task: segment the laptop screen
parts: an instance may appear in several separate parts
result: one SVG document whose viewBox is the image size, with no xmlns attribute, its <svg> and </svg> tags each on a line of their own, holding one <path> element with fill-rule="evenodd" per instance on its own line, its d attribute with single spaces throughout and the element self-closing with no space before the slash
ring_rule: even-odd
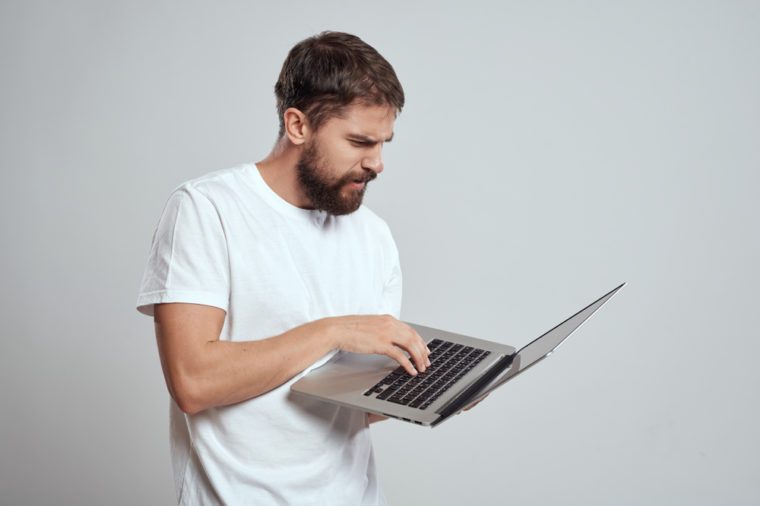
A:
<svg viewBox="0 0 760 506">
<path fill-rule="evenodd" d="M 558 325 L 519 350 L 517 354 L 520 356 L 520 372 L 528 368 L 549 355 L 573 332 L 619 290 L 626 283 L 623 283 L 588 306 Z"/>
<path fill-rule="evenodd" d="M 496 388 L 529 368 L 551 354 L 561 343 L 620 289 L 626 284 L 623 283 L 588 306 L 525 346 L 516 353 L 512 366 L 497 377 L 475 395 L 475 399 L 479 400 Z"/>
</svg>

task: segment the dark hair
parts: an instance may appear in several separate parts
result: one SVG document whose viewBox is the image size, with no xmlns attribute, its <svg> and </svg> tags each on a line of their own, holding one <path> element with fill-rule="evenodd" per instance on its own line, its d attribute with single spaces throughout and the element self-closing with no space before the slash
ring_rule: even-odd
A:
<svg viewBox="0 0 760 506">
<path fill-rule="evenodd" d="M 346 33 L 326 31 L 300 42 L 291 49 L 284 63 L 275 88 L 280 126 L 279 136 L 284 133 L 284 111 L 292 107 L 301 110 L 306 116 L 312 128 L 317 129 L 329 118 L 341 115 L 345 108 L 355 102 L 371 105 L 386 105 L 394 107 L 398 115 L 404 104 L 404 92 L 392 66 L 373 48 L 357 37 Z"/>
</svg>

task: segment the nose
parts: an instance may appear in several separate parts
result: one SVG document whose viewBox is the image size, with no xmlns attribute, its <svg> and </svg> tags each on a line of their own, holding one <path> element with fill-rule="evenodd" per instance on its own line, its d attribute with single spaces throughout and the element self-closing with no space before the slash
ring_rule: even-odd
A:
<svg viewBox="0 0 760 506">
<path fill-rule="evenodd" d="M 373 171 L 375 174 L 379 174 L 383 171 L 384 167 L 382 159 L 382 146 L 378 144 L 372 151 L 371 153 L 368 153 L 362 161 L 362 168 Z"/>
</svg>

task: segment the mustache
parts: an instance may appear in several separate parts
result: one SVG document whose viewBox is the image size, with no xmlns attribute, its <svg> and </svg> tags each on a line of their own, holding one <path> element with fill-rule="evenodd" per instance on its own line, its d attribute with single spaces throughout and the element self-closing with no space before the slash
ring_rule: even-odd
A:
<svg viewBox="0 0 760 506">
<path fill-rule="evenodd" d="M 365 170 L 364 174 L 358 175 L 353 175 L 349 174 L 343 177 L 336 185 L 338 187 L 342 186 L 346 184 L 354 181 L 367 183 L 375 179 L 378 175 L 377 173 L 371 170 Z"/>
</svg>

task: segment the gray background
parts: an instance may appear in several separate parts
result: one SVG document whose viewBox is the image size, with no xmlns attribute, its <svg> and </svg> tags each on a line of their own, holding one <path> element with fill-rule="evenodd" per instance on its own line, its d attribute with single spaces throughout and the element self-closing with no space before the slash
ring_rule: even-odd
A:
<svg viewBox="0 0 760 506">
<path fill-rule="evenodd" d="M 521 346 L 622 280 L 630 283 L 551 359 L 490 397 L 486 403 L 432 431 L 395 421 L 373 427 L 381 480 L 392 504 L 760 504 L 760 427 L 757 314 L 760 129 L 760 9 L 758 2 L 421 2 L 47 2 L 2 2 L 0 14 L 2 213 L 2 338 L 0 342 L 0 502 L 4 505 L 75 504 L 171 504 L 174 500 L 168 448 L 168 399 L 156 353 L 152 322 L 132 309 L 153 229 L 169 192 L 182 181 L 215 169 L 261 159 L 273 144 L 277 127 L 272 87 L 287 50 L 300 39 L 326 28 L 354 32 L 379 49 L 394 65 L 406 89 L 408 104 L 397 123 L 396 140 L 386 148 L 386 171 L 371 187 L 367 203 L 390 223 L 401 251 L 405 277 L 404 318 Z"/>
</svg>

